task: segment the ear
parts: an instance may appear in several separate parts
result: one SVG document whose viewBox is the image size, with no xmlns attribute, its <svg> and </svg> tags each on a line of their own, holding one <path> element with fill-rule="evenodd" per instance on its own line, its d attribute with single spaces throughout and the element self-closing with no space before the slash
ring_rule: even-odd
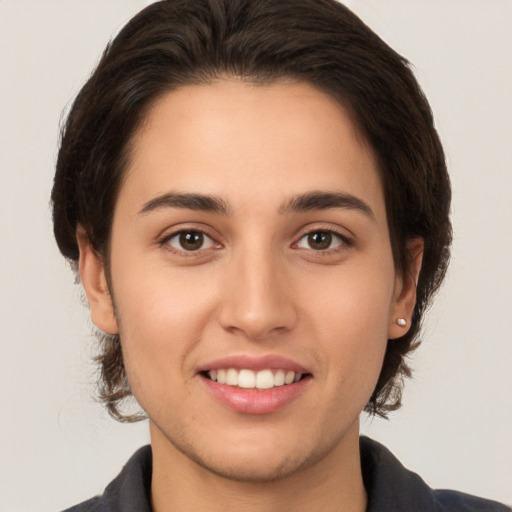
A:
<svg viewBox="0 0 512 512">
<path fill-rule="evenodd" d="M 422 262 L 424 244 L 422 239 L 416 238 L 411 240 L 407 243 L 411 264 L 404 276 L 398 276 L 396 281 L 394 302 L 390 312 L 388 335 L 388 339 L 393 339 L 401 337 L 408 331 L 416 301 L 416 289 Z M 397 319 L 404 319 L 407 323 L 403 325 L 397 324 Z"/>
<path fill-rule="evenodd" d="M 79 225 L 76 232 L 77 240 L 79 248 L 79 270 L 81 282 L 84 288 L 91 311 L 91 320 L 96 327 L 107 334 L 116 334 L 119 332 L 114 310 L 113 304 L 107 282 L 103 260 L 96 252 L 91 245 L 89 238 L 83 226 Z"/>
</svg>

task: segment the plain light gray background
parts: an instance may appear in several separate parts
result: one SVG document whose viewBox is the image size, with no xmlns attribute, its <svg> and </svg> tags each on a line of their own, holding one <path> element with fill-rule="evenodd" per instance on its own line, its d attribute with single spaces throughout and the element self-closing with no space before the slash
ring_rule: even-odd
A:
<svg viewBox="0 0 512 512">
<path fill-rule="evenodd" d="M 419 472 L 431 486 L 453 488 L 512 503 L 512 337 L 510 325 L 512 309 L 512 2 L 508 0 L 353 0 L 346 3 L 399 52 L 412 61 L 433 108 L 447 154 L 454 188 L 453 217 L 455 236 L 452 264 L 446 284 L 430 314 L 424 336 L 425 342 L 414 357 L 415 379 L 407 384 L 404 407 L 387 421 L 364 421 L 361 429 L 388 445 L 407 467 Z M 79 287 L 73 285 L 73 275 L 58 253 L 52 237 L 49 200 L 61 112 L 78 91 L 110 38 L 147 0 L 0 0 L 0 511 L 57 511 L 102 491 L 136 447 L 148 442 L 147 424 L 117 425 L 94 401 L 94 377 L 89 358 L 94 351 L 87 311 L 81 304 Z"/>
</svg>

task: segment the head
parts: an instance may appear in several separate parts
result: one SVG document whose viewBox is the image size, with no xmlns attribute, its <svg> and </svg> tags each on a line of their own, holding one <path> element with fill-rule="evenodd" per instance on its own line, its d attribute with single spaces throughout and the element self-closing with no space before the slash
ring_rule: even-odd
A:
<svg viewBox="0 0 512 512">
<path fill-rule="evenodd" d="M 344 6 L 333 0 L 258 0 L 165 0 L 151 5 L 132 19 L 108 46 L 96 69 L 75 100 L 63 129 L 52 197 L 55 236 L 62 254 L 77 266 L 80 256 L 77 233 L 86 239 L 104 265 L 108 284 L 112 287 L 111 248 L 114 213 L 133 154 L 136 139 L 152 110 L 168 93 L 190 86 L 206 86 L 228 79 L 263 87 L 281 83 L 306 84 L 329 98 L 346 112 L 362 141 L 371 150 L 382 186 L 392 257 L 397 274 L 405 278 L 415 271 L 415 241 L 421 240 L 422 260 L 416 288 L 416 300 L 404 334 L 388 340 L 381 371 L 366 408 L 368 412 L 384 416 L 400 405 L 403 378 L 411 373 L 405 361 L 407 354 L 416 346 L 423 314 L 444 276 L 448 264 L 451 230 L 449 218 L 450 188 L 442 147 L 434 127 L 430 108 L 406 61 L 389 47 Z M 101 369 L 100 395 L 114 418 L 127 421 L 137 417 L 124 415 L 120 407 L 131 391 L 124 364 L 121 339 L 118 334 L 98 333 L 100 352 L 97 358 Z"/>
</svg>

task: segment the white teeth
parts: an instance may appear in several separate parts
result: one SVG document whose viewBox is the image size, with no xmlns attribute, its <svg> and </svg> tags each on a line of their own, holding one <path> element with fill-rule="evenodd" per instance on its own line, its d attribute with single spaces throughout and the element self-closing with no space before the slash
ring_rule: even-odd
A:
<svg viewBox="0 0 512 512">
<path fill-rule="evenodd" d="M 258 372 L 256 376 L 256 387 L 259 389 L 269 389 L 274 387 L 274 378 L 273 374 L 271 370 L 264 370 Z"/>
<path fill-rule="evenodd" d="M 226 382 L 225 382 L 227 385 L 236 386 L 238 385 L 238 372 L 234 369 L 228 369 L 226 373 Z"/>
<path fill-rule="evenodd" d="M 285 384 L 290 384 L 294 381 L 295 375 L 295 373 L 291 371 L 290 371 L 286 373 L 285 378 Z"/>
<path fill-rule="evenodd" d="M 287 385 L 297 382 L 302 378 L 303 374 L 291 371 L 287 371 L 280 369 L 275 371 L 268 369 L 257 372 L 247 369 L 238 370 L 231 368 L 227 369 L 211 370 L 207 372 L 210 379 L 219 383 L 246 389 L 269 389 L 280 386 Z"/>
<path fill-rule="evenodd" d="M 280 386 L 284 385 L 285 381 L 285 374 L 284 370 L 279 370 L 275 373 L 274 378 L 274 386 Z"/>
<path fill-rule="evenodd" d="M 253 388 L 255 387 L 256 379 L 254 372 L 250 370 L 249 370 L 244 369 L 239 372 L 238 377 L 238 386 L 242 388 Z"/>
</svg>

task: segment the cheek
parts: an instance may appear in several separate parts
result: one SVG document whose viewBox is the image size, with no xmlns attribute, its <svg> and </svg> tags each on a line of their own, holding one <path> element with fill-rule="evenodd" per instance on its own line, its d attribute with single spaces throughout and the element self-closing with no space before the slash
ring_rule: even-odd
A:
<svg viewBox="0 0 512 512">
<path fill-rule="evenodd" d="M 395 277 L 393 262 L 391 257 L 375 258 L 340 267 L 336 270 L 314 275 L 305 286 L 302 295 L 307 296 L 310 290 L 308 301 L 304 296 L 302 301 L 312 312 L 310 316 L 319 319 L 325 317 L 322 323 L 325 329 L 332 329 L 334 334 L 350 338 L 354 342 L 362 344 L 369 343 L 383 335 L 387 340 L 387 333 L 390 312 L 393 304 Z M 384 250 L 381 254 L 387 254 Z"/>
<path fill-rule="evenodd" d="M 157 381 L 164 379 L 173 380 L 183 377 L 183 365 L 186 357 L 200 341 L 204 329 L 215 308 L 216 287 L 214 279 L 206 283 L 204 279 L 193 278 L 191 274 L 149 269 L 142 271 L 141 266 L 131 265 L 130 272 L 124 272 L 121 266 L 117 267 L 119 279 L 114 274 L 112 277 L 120 335 L 125 363 L 130 382 L 135 393 L 139 376 Z"/>
<path fill-rule="evenodd" d="M 331 385 L 338 390 L 338 399 L 343 399 L 360 394 L 363 405 L 372 393 L 380 373 L 387 344 L 390 312 L 393 300 L 394 286 L 393 278 L 394 274 L 392 262 L 385 263 L 373 268 L 372 272 L 358 272 L 354 269 L 348 269 L 334 279 L 330 279 L 323 283 L 323 293 L 307 301 L 311 306 L 309 317 L 313 319 L 318 339 L 322 340 L 321 347 L 329 370 L 325 373 Z"/>
</svg>

